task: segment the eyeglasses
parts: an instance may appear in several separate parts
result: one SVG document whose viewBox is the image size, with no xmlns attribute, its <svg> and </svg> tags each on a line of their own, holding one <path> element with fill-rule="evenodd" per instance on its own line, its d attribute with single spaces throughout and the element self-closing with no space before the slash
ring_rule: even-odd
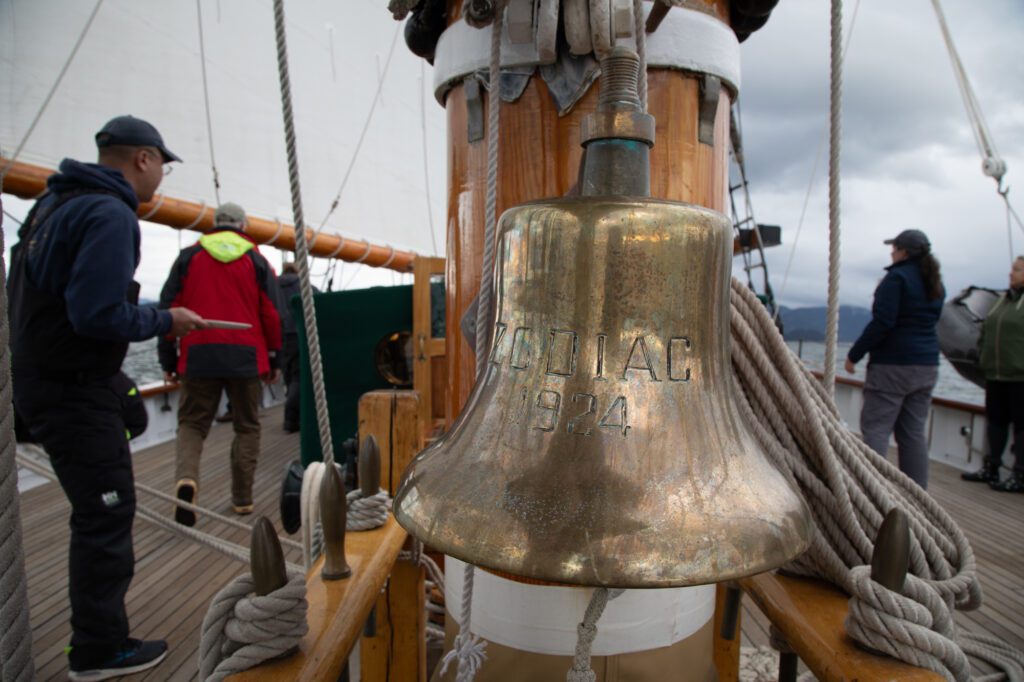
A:
<svg viewBox="0 0 1024 682">
<path fill-rule="evenodd" d="M 164 162 L 164 156 L 158 149 L 146 148 L 144 151 L 162 164 L 162 172 L 164 176 L 170 175 L 173 171 L 173 166 L 170 165 L 170 162 Z"/>
</svg>

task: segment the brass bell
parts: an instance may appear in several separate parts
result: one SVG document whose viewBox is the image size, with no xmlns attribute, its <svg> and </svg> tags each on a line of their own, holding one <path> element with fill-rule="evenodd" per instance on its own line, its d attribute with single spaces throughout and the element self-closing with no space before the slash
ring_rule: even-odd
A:
<svg viewBox="0 0 1024 682">
<path fill-rule="evenodd" d="M 585 150 L 578 197 L 541 201 L 510 209 L 500 217 L 495 271 L 496 315 L 489 360 L 462 413 L 446 435 L 418 455 L 407 470 L 393 504 L 398 523 L 428 546 L 472 564 L 545 581 L 608 587 L 669 587 L 722 581 L 778 567 L 806 550 L 811 534 L 809 514 L 800 497 L 760 452 L 734 407 L 730 368 L 729 287 L 732 248 L 731 225 L 725 216 L 702 207 L 648 198 L 648 146 L 653 142 L 654 120 L 640 110 L 636 94 L 636 54 L 616 48 L 603 64 L 599 111 L 582 126 Z"/>
</svg>

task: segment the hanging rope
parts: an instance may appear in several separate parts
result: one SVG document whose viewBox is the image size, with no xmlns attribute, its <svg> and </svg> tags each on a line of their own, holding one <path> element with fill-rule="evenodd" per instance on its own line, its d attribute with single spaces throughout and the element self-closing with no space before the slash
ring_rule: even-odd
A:
<svg viewBox="0 0 1024 682">
<path fill-rule="evenodd" d="M 475 353 L 477 382 L 483 380 L 486 369 L 490 335 L 490 313 L 492 294 L 496 224 L 497 175 L 501 97 L 500 92 L 500 76 L 501 32 L 503 23 L 505 4 L 504 0 L 498 0 L 494 4 L 491 32 L 488 89 L 487 179 L 484 230 L 484 241 L 479 292 L 477 298 L 475 328 Z M 459 621 L 460 629 L 451 650 L 445 655 L 443 672 L 454 656 L 458 661 L 457 682 L 471 682 L 485 657 L 486 642 L 471 632 L 472 595 L 475 567 L 467 562 L 464 568 L 462 608 Z"/>
<path fill-rule="evenodd" d="M 6 283 L 6 264 L 2 256 L 4 252 L 4 233 L 0 228 L 0 404 L 4 409 L 0 425 L 0 538 L 0 682 L 28 682 L 36 676 L 31 652 L 32 642 L 19 501 L 17 468 L 15 462 L 14 412 L 12 404 L 13 390 L 9 345 L 10 332 Z"/>
<path fill-rule="evenodd" d="M 829 271 L 824 368 L 823 383 L 829 396 L 834 395 L 836 367 L 835 361 L 838 338 L 839 305 L 840 227 L 840 169 L 842 66 L 842 0 L 831 0 L 830 107 L 829 212 Z"/>
<path fill-rule="evenodd" d="M 574 660 L 566 678 L 567 682 L 596 682 L 596 676 L 591 667 L 591 650 L 598 631 L 597 624 L 609 601 L 618 597 L 625 591 L 621 589 L 610 589 L 602 587 L 595 589 L 585 612 L 583 620 L 577 627 L 578 638 L 574 654 Z"/>
<path fill-rule="evenodd" d="M 784 296 L 803 226 L 810 198 L 814 185 L 823 150 L 828 137 L 826 132 L 820 140 L 814 159 L 808 185 L 794 237 L 783 276 L 777 300 L 781 300 Z M 852 15 L 843 50 L 843 61 L 848 51 L 852 40 L 853 31 L 859 11 L 860 0 L 856 1 Z M 773 316 L 777 319 L 782 309 L 776 308 Z"/>
<path fill-rule="evenodd" d="M 199 656 L 199 678 L 207 682 L 219 682 L 229 676 L 283 655 L 296 648 L 308 629 L 306 618 L 307 609 L 305 576 L 296 571 L 290 575 L 286 585 L 265 596 L 255 596 L 253 578 L 249 575 L 240 576 L 223 588 L 214 598 L 202 623 Z"/>
<path fill-rule="evenodd" d="M 2 190 L 3 181 L 20 154 L 42 116 L 46 110 L 89 31 L 98 12 L 104 0 L 97 1 L 63 66 L 28 128 L 14 152 L 0 171 L 0 190 Z"/>
<path fill-rule="evenodd" d="M 199 45 L 200 49 L 200 56 L 206 121 L 215 197 L 218 206 L 221 202 L 219 192 L 220 186 L 214 151 L 214 144 L 209 93 L 208 87 L 203 26 L 201 4 L 201 0 L 196 0 Z"/>
<path fill-rule="evenodd" d="M 858 594 L 856 567 L 870 563 L 876 537 L 885 513 L 897 506 L 907 514 L 911 532 L 910 573 L 925 582 L 944 602 L 965 610 L 979 608 L 983 599 L 972 548 L 960 528 L 936 501 L 884 457 L 877 454 L 846 429 L 828 392 L 790 351 L 756 296 L 733 278 L 731 327 L 737 403 L 759 445 L 783 474 L 801 492 L 811 510 L 815 528 L 809 551 L 785 567 L 788 572 L 827 580 L 850 594 Z M 1021 656 L 1002 642 L 961 632 L 955 642 L 970 655 L 994 645 L 997 654 L 984 657 L 992 663 L 1014 661 Z M 913 665 L 919 651 L 927 652 L 932 643 L 901 645 L 893 655 Z M 890 629 L 905 628 L 903 610 L 888 614 Z M 869 622 L 860 627 L 871 630 Z"/>
<path fill-rule="evenodd" d="M 278 66 L 288 162 L 295 237 L 295 261 L 299 273 L 301 298 L 315 402 L 320 443 L 325 464 L 334 464 L 334 455 L 329 416 L 324 384 L 322 359 L 309 276 L 309 256 L 306 231 L 303 215 L 289 75 L 283 0 L 274 0 L 274 15 Z"/>
</svg>

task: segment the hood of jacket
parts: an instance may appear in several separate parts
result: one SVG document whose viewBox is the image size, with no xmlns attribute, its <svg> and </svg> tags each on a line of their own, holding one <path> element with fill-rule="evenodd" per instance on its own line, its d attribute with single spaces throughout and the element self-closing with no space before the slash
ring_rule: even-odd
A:
<svg viewBox="0 0 1024 682">
<path fill-rule="evenodd" d="M 139 201 L 134 190 L 119 170 L 92 163 L 85 163 L 70 159 L 64 159 L 59 166 L 59 172 L 49 177 L 47 183 L 49 190 L 56 195 L 83 189 L 97 189 L 115 193 L 118 197 L 123 199 L 134 212 L 139 207 Z"/>
<path fill-rule="evenodd" d="M 253 242 L 236 230 L 228 228 L 218 228 L 216 231 L 202 235 L 198 241 L 202 248 L 212 257 L 216 260 L 223 263 L 230 263 L 242 257 L 256 246 Z"/>
</svg>

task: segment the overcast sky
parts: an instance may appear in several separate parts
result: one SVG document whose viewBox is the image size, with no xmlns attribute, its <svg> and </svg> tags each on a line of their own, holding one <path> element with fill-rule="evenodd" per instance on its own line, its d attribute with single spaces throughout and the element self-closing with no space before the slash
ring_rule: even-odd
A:
<svg viewBox="0 0 1024 682">
<path fill-rule="evenodd" d="M 882 241 L 911 226 L 929 234 L 951 295 L 969 284 L 1005 287 L 1010 265 L 1005 208 L 992 179 L 982 175 L 980 159 L 930 0 L 864 1 L 845 1 L 844 28 L 848 33 L 855 8 L 857 14 L 844 66 L 841 160 L 841 302 L 869 307 L 873 290 L 889 261 L 889 249 Z M 746 161 L 755 215 L 759 223 L 782 225 L 783 245 L 769 250 L 768 260 L 773 288 L 779 296 L 809 186 L 810 199 L 781 302 L 790 306 L 820 305 L 827 299 L 828 197 L 829 3 L 823 0 L 781 0 L 767 25 L 742 43 L 743 83 L 740 97 Z M 1018 214 L 1024 211 L 1024 3 L 1019 0 L 942 0 L 948 24 L 999 151 L 1009 166 L 1006 180 Z M 1024 233 L 1014 226 L 1014 253 L 1024 253 Z M 818 150 L 821 154 L 815 181 L 810 183 Z"/>
<path fill-rule="evenodd" d="M 951 294 L 969 284 L 1004 287 L 1010 262 L 1005 210 L 992 180 L 981 173 L 981 163 L 930 1 L 846 0 L 844 26 L 848 32 L 855 8 L 857 15 L 844 69 L 841 208 L 842 238 L 841 302 L 869 307 L 873 289 L 889 261 L 889 248 L 881 242 L 909 226 L 924 229 L 931 238 Z M 828 220 L 827 190 L 828 144 L 829 3 L 824 0 L 781 0 L 767 25 L 742 44 L 742 129 L 754 211 L 758 222 L 781 225 L 783 244 L 767 252 L 772 284 L 783 305 L 791 306 L 822 305 L 826 299 Z M 998 148 L 1009 167 L 1010 198 L 1024 214 L 1024 0 L 942 0 L 956 44 Z M 179 235 L 160 226 L 144 227 L 144 257 L 138 276 L 146 297 L 155 298 L 177 249 Z M 349 265 L 336 281 L 339 286 L 356 276 L 353 286 L 407 282 L 407 278 L 386 271 Z M 5 208 L 22 216 L 29 204 L 4 196 Z M 1014 253 L 1024 253 L 1024 234 L 1014 226 Z M 434 186 L 435 208 L 443 205 L 445 190 Z M 799 240 L 796 233 L 809 188 L 809 200 Z M 378 68 L 386 54 L 386 40 L 377 56 Z M 785 274 L 791 253 L 794 261 L 787 280 Z M 326 264 L 318 258 L 315 270 L 322 273 Z M 9 248 L 13 231 L 5 224 Z M 436 153 L 444 141 L 433 140 Z M 811 184 L 817 154 L 821 155 Z"/>
</svg>

